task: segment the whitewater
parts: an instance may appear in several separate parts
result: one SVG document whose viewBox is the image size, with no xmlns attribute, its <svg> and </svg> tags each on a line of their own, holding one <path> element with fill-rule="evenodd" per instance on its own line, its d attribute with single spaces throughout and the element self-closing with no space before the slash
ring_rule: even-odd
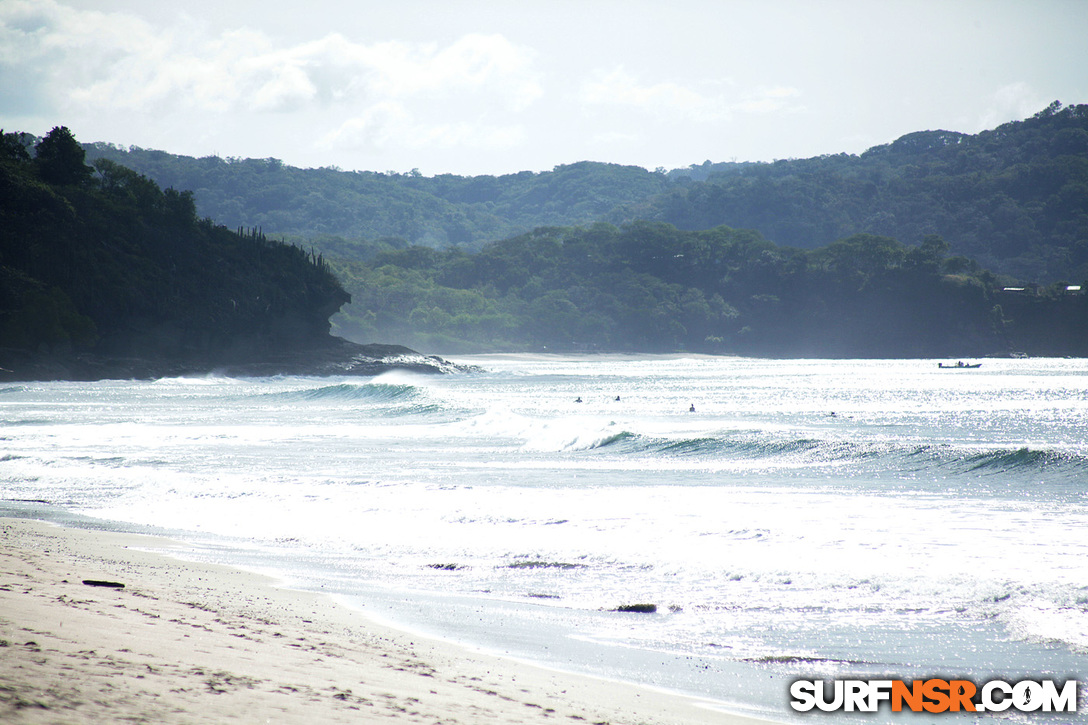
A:
<svg viewBox="0 0 1088 725">
<path fill-rule="evenodd" d="M 1088 679 L 1088 359 L 987 359 L 979 369 L 941 369 L 934 360 L 764 360 L 720 357 L 507 355 L 458 358 L 475 372 L 428 376 L 393 371 L 375 378 L 268 377 L 0 384 L 0 513 L 89 527 L 168 535 L 189 544 L 189 556 L 273 574 L 290 586 L 326 592 L 384 622 L 549 666 L 661 687 L 706 698 L 714 706 L 778 720 L 800 719 L 788 710 L 788 684 L 796 678 L 957 676 L 972 679 Z M 969 720 L 1088 722 L 1085 713 L 1026 716 L 1006 712 Z M 817 720 L 883 722 L 899 717 L 840 713 Z M 652 612 L 615 611 L 635 604 Z"/>
</svg>

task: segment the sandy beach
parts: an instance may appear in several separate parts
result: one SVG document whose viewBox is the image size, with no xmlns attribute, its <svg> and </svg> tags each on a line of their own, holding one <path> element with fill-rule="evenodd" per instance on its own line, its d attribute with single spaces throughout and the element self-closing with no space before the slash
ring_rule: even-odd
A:
<svg viewBox="0 0 1088 725">
<path fill-rule="evenodd" d="M 0 519 L 0 722 L 15 723 L 153 722 L 158 723 L 333 723 L 394 721 L 413 723 L 653 723 L 741 725 L 758 721 L 721 713 L 691 699 L 629 685 L 538 668 L 381 626 L 329 597 L 277 587 L 275 581 L 248 572 L 192 562 L 162 552 L 185 553 L 183 544 L 158 538 L 64 528 L 33 520 L 5 518 Z M 91 584 L 87 581 L 123 584 L 123 588 Z"/>
</svg>

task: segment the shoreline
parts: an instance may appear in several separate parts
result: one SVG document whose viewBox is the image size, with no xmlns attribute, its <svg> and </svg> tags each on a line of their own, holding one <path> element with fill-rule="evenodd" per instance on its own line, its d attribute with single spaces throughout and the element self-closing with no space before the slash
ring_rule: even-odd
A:
<svg viewBox="0 0 1088 725">
<path fill-rule="evenodd" d="M 371 722 L 389 719 L 423 723 L 538 723 L 542 722 L 755 725 L 768 721 L 720 712 L 710 702 L 645 687 L 554 670 L 428 638 L 379 623 L 328 595 L 283 588 L 270 578 L 247 571 L 181 559 L 186 545 L 166 538 L 71 528 L 34 519 L 0 517 L 0 720 L 11 723 L 152 721 L 160 723 L 233 722 Z M 124 588 L 86 585 L 85 580 L 123 583 Z"/>
</svg>

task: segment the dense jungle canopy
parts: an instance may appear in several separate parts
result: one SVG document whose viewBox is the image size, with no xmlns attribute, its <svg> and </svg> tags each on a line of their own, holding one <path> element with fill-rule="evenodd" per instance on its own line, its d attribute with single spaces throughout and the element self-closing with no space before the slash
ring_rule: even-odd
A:
<svg viewBox="0 0 1088 725">
<path fill-rule="evenodd" d="M 191 191 L 162 190 L 155 182 L 108 159 L 96 159 L 92 168 L 85 163 L 85 152 L 67 128 L 56 127 L 41 141 L 19 133 L 0 133 L 0 349 L 62 355 L 87 351 L 101 354 L 224 360 L 248 358 L 327 337 L 330 317 L 349 299 L 324 260 L 293 246 L 271 241 L 258 232 L 233 231 L 198 216 Z"/>
<path fill-rule="evenodd" d="M 1088 354 L 1088 298 L 1062 284 L 1007 292 L 1003 281 L 964 256 L 948 256 L 948 243 L 934 234 L 911 248 L 889 237 L 859 233 L 812 251 L 778 246 L 755 232 L 722 227 L 686 232 L 661 222 L 636 222 L 619 227 L 602 222 L 588 227 L 544 228 L 488 246 L 478 253 L 417 247 L 381 253 L 366 262 L 338 262 L 333 266 L 357 301 L 335 320 L 340 334 L 363 339 L 400 339 L 413 346 L 441 350 L 610 350 L 666 352 L 680 350 L 762 356 L 817 357 L 928 357 L 1012 354 Z"/>
</svg>

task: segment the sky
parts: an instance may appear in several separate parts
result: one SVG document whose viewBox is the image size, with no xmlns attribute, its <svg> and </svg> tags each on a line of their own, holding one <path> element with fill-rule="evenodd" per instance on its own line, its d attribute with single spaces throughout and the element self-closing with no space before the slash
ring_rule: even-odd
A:
<svg viewBox="0 0 1088 725">
<path fill-rule="evenodd" d="M 1031 116 L 1056 99 L 1068 105 L 1088 102 L 1088 0 L 306 0 L 0 0 L 0 128 L 43 135 L 55 126 L 67 126 L 81 142 L 101 141 L 201 157 L 278 158 L 293 166 L 470 175 L 541 171 L 584 160 L 670 169 L 711 161 L 766 161 L 862 151 L 915 131 L 940 129 L 972 133 Z"/>
</svg>

